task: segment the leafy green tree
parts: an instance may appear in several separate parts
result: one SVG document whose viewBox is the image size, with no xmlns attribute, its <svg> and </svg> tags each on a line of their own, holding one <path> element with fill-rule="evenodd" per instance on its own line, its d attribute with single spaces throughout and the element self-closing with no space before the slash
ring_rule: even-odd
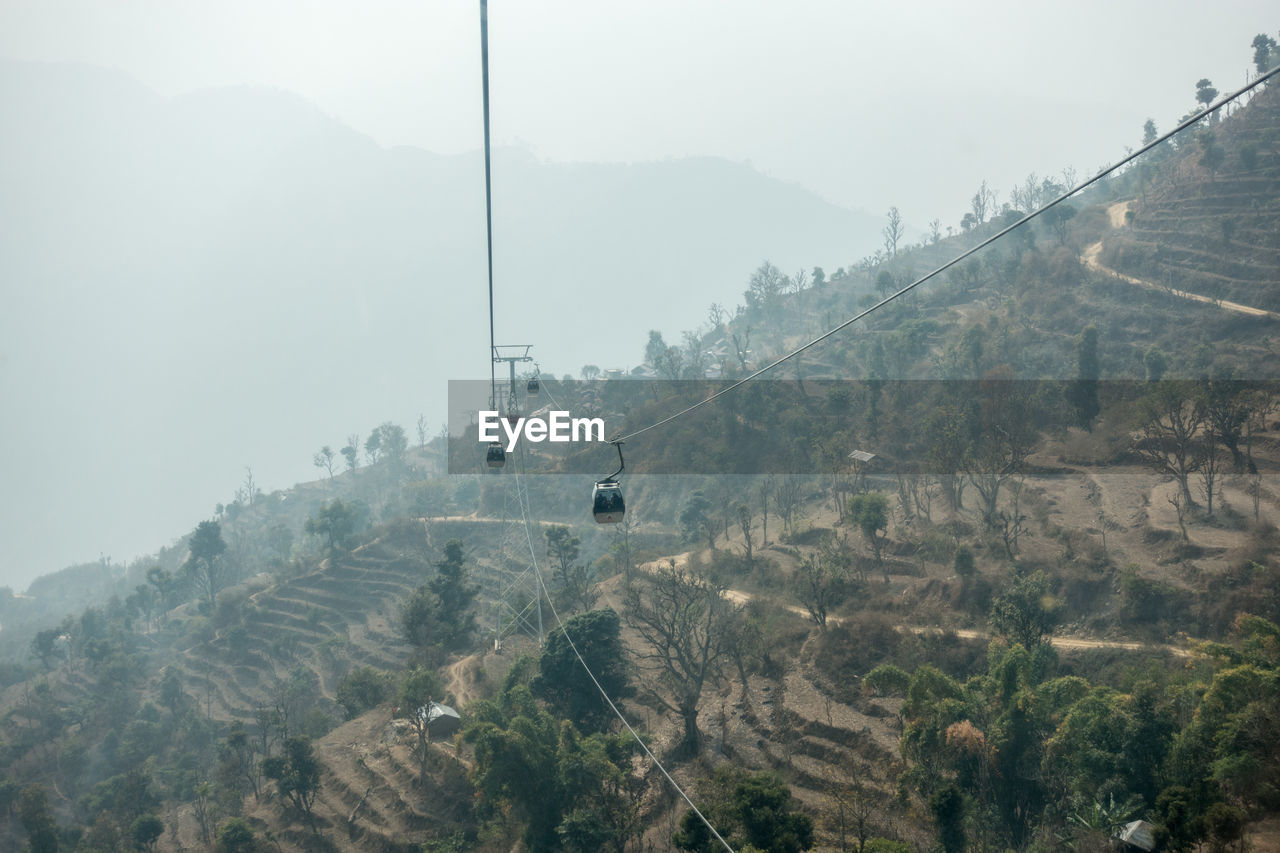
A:
<svg viewBox="0 0 1280 853">
<path fill-rule="evenodd" d="M 56 853 L 59 848 L 59 842 L 56 824 L 49 803 L 46 789 L 40 784 L 31 784 L 22 791 L 18 803 L 18 811 L 19 819 L 28 836 L 28 843 L 31 853 Z"/>
<path fill-rule="evenodd" d="M 428 753 L 426 748 L 430 738 L 427 716 L 420 712 L 432 701 L 443 693 L 443 688 L 437 676 L 431 670 L 419 667 L 409 671 L 401 681 L 397 695 L 397 702 L 400 715 L 408 720 L 416 735 L 419 764 L 419 783 L 424 785 L 427 777 Z"/>
<path fill-rule="evenodd" d="M 575 615 L 566 621 L 561 631 L 552 632 L 548 637 L 539 661 L 539 673 L 529 685 L 534 695 L 546 701 L 552 711 L 571 720 L 581 732 L 605 731 L 613 718 L 612 712 L 596 687 L 597 682 L 611 700 L 618 701 L 627 688 L 626 654 L 620 636 L 621 623 L 618 614 L 609 608 Z M 596 677 L 593 683 L 587 669 Z"/>
<path fill-rule="evenodd" d="M 390 691 L 390 685 L 386 674 L 367 666 L 363 666 L 351 671 L 339 682 L 335 695 L 336 701 L 343 707 L 345 719 L 352 719 L 386 700 Z"/>
<path fill-rule="evenodd" d="M 443 559 L 436 563 L 437 575 L 428 582 L 428 586 L 439 602 L 439 617 L 443 626 L 442 641 L 445 649 L 454 650 L 468 645 L 475 623 L 474 602 L 480 587 L 469 583 L 462 542 L 455 539 L 445 543 Z"/>
<path fill-rule="evenodd" d="M 88 794 L 82 797 L 79 805 L 85 813 L 95 815 L 101 812 L 107 812 L 123 826 L 129 826 L 138 816 L 156 810 L 160 805 L 159 797 L 151 790 L 151 777 L 144 769 L 136 768 L 124 773 L 113 776 L 95 785 Z"/>
<path fill-rule="evenodd" d="M 681 529 L 686 540 L 691 541 L 703 534 L 707 537 L 708 548 L 713 549 L 716 535 L 719 527 L 712 515 L 712 503 L 701 490 L 695 490 L 690 496 L 680 514 Z"/>
<path fill-rule="evenodd" d="M 733 849 L 749 849 L 772 853 L 798 853 L 811 847 L 814 841 L 812 819 L 796 809 L 790 790 L 780 776 L 769 771 L 751 772 L 729 765 L 722 765 L 716 772 L 703 797 L 707 802 L 701 811 Z M 721 847 L 694 811 L 686 812 L 672 840 L 679 849 L 697 853 L 711 853 Z"/>
<path fill-rule="evenodd" d="M 651 330 L 645 350 L 645 363 L 655 367 L 656 368 L 666 352 L 668 348 L 662 335 L 659 331 Z"/>
<path fill-rule="evenodd" d="M 346 549 L 356 528 L 358 515 L 354 505 L 337 500 L 322 506 L 315 515 L 308 518 L 304 525 L 304 531 L 308 534 L 322 537 L 325 541 L 327 551 L 332 552 Z"/>
<path fill-rule="evenodd" d="M 1180 853 L 1191 850 L 1203 836 L 1204 831 L 1203 820 L 1194 810 L 1194 797 L 1191 791 L 1186 787 L 1174 785 L 1162 790 L 1156 799 L 1155 812 L 1157 823 L 1156 839 L 1161 849 Z"/>
<path fill-rule="evenodd" d="M 408 448 L 408 439 L 404 429 L 398 425 L 388 421 L 383 423 L 374 432 L 379 436 L 378 445 L 381 455 L 386 462 L 397 467 L 403 465 Z"/>
<path fill-rule="evenodd" d="M 421 653 L 425 653 L 434 647 L 441 647 L 443 642 L 442 621 L 438 596 L 427 586 L 423 585 L 417 588 L 406 600 L 400 612 L 400 628 L 405 640 Z"/>
<path fill-rule="evenodd" d="M 1098 332 L 1095 326 L 1091 325 L 1086 327 L 1076 341 L 1077 363 L 1077 375 L 1075 381 L 1067 389 L 1067 398 L 1075 410 L 1077 426 L 1090 430 L 1101 409 L 1098 393 L 1098 385 L 1101 371 L 1098 350 Z"/>
<path fill-rule="evenodd" d="M 554 525 L 545 530 L 548 555 L 554 568 L 554 573 L 559 585 L 559 599 L 566 605 L 576 610 L 589 610 L 598 596 L 593 587 L 591 573 L 587 567 L 579 562 L 581 540 L 572 534 L 568 526 Z"/>
<path fill-rule="evenodd" d="M 947 785 L 936 792 L 929 800 L 929 806 L 936 823 L 939 843 L 944 853 L 964 853 L 966 846 L 966 834 L 964 826 L 965 810 L 964 796 L 955 785 Z"/>
<path fill-rule="evenodd" d="M 257 843 L 253 830 L 243 818 L 231 817 L 222 825 L 217 834 L 217 853 L 253 853 L 257 848 Z"/>
<path fill-rule="evenodd" d="M 58 627 L 38 631 L 31 641 L 30 646 L 32 654 L 40 660 L 41 664 L 46 671 L 50 670 L 57 653 L 57 642 L 62 632 Z"/>
<path fill-rule="evenodd" d="M 990 618 L 992 631 L 1029 650 L 1045 642 L 1057 621 L 1058 608 L 1049 590 L 1048 578 L 1039 570 L 1030 573 L 1017 571 L 1005 592 L 998 596 L 993 603 Z"/>
<path fill-rule="evenodd" d="M 366 439 L 364 443 L 364 448 L 366 457 L 371 464 L 376 464 L 381 454 L 382 448 L 382 435 L 380 431 L 375 428 Z"/>
<path fill-rule="evenodd" d="M 1206 651 L 1219 660 L 1220 666 L 1204 694 L 1193 719 L 1177 736 L 1171 760 L 1177 779 L 1198 794 L 1193 801 L 1199 814 L 1213 798 L 1230 799 L 1259 811 L 1280 809 L 1280 626 L 1259 617 L 1241 615 L 1235 626 L 1235 645 L 1207 644 Z"/>
<path fill-rule="evenodd" d="M 1143 360 L 1146 373 L 1147 382 L 1159 382 L 1165 374 L 1168 368 L 1168 360 L 1164 352 L 1154 345 L 1151 345 L 1144 354 Z"/>
<path fill-rule="evenodd" d="M 484 700 L 472 704 L 463 737 L 475 750 L 473 777 L 480 799 L 481 817 L 509 815 L 524 825 L 523 843 L 533 853 L 564 849 L 580 853 L 602 849 L 622 853 L 626 842 L 638 829 L 639 788 L 629 772 L 633 743 L 628 736 L 593 735 L 582 738 L 568 721 L 557 721 L 537 704 L 527 685 L 511 683 L 495 701 Z"/>
<path fill-rule="evenodd" d="M 180 678 L 174 668 L 166 668 L 165 675 L 160 684 L 160 701 L 176 715 L 178 705 L 183 697 Z"/>
<path fill-rule="evenodd" d="M 1068 235 L 1068 224 L 1077 214 L 1076 208 L 1064 202 L 1053 206 L 1042 213 L 1040 218 L 1042 223 L 1053 231 L 1058 238 L 1060 244 L 1065 246 Z"/>
<path fill-rule="evenodd" d="M 144 814 L 135 819 L 130 827 L 129 836 L 136 847 L 149 853 L 155 850 L 155 846 L 164 830 L 165 826 L 162 820 L 154 814 Z"/>
<path fill-rule="evenodd" d="M 159 607 L 162 614 L 174 607 L 178 583 L 170 572 L 159 566 L 150 566 L 146 572 L 146 582 L 155 589 L 159 602 Z M 164 622 L 163 615 L 161 621 Z"/>
<path fill-rule="evenodd" d="M 1203 78 L 1196 82 L 1196 101 L 1206 107 L 1210 105 L 1217 97 L 1219 92 L 1212 84 L 1208 78 Z"/>
<path fill-rule="evenodd" d="M 219 761 L 217 771 L 219 782 L 224 788 L 236 791 L 237 798 L 241 798 L 250 791 L 257 800 L 261 794 L 262 770 L 254 742 L 241 723 L 235 722 L 228 734 L 226 740 L 219 746 Z"/>
<path fill-rule="evenodd" d="M 312 809 L 321 784 L 321 770 L 319 762 L 315 757 L 310 738 L 302 735 L 285 739 L 282 754 L 269 757 L 262 761 L 263 774 L 268 778 L 275 781 L 280 796 L 296 809 L 307 817 L 314 831 L 315 827 Z"/>
<path fill-rule="evenodd" d="M 1009 647 L 995 641 L 989 646 L 988 671 L 961 684 L 930 665 L 921 667 L 913 674 L 902 709 L 903 719 L 902 752 L 911 764 L 903 780 L 914 786 L 926 802 L 933 802 L 943 845 L 959 843 L 954 831 L 964 825 L 961 815 L 970 812 L 987 818 L 973 825 L 977 849 L 1024 849 L 1048 801 L 1049 791 L 1041 769 L 1046 742 L 1061 714 L 1088 688 L 1081 678 L 1046 679 L 1057 662 L 1051 647 L 1042 644 L 1030 652 L 1020 644 Z M 941 814 L 936 809 L 945 790 L 953 785 L 961 800 L 953 799 Z"/>
<path fill-rule="evenodd" d="M 188 556 L 183 565 L 184 570 L 190 575 L 203 595 L 210 610 L 215 606 L 216 595 L 227 582 L 228 569 L 221 557 L 227 549 L 219 523 L 215 521 L 201 521 L 191 535 L 188 542 Z"/>
<path fill-rule="evenodd" d="M 888 499 L 881 493 L 869 493 L 851 497 L 848 502 L 848 517 L 859 529 L 862 535 L 872 549 L 877 565 L 883 566 L 882 551 L 888 524 Z M 887 583 L 889 579 L 886 570 L 884 579 Z"/>
<path fill-rule="evenodd" d="M 887 270 L 881 270 L 877 276 L 875 286 L 882 299 L 887 297 L 888 295 L 896 290 L 896 283 L 892 274 Z"/>
<path fill-rule="evenodd" d="M 748 309 L 768 313 L 774 310 L 781 295 L 786 278 L 777 267 L 765 260 L 749 279 L 748 288 L 743 294 Z"/>
<path fill-rule="evenodd" d="M 1158 130 L 1156 124 L 1152 118 L 1149 118 L 1144 122 L 1142 144 L 1145 146 L 1154 142 L 1158 136 Z"/>
<path fill-rule="evenodd" d="M 1251 43 L 1254 51 L 1253 59 L 1257 73 L 1262 74 L 1271 69 L 1276 61 L 1277 42 L 1267 34 L 1257 34 Z"/>
<path fill-rule="evenodd" d="M 348 471 L 355 471 L 359 465 L 359 457 L 360 439 L 359 435 L 353 434 L 348 437 L 347 444 L 340 449 L 340 453 L 346 462 Z"/>
<path fill-rule="evenodd" d="M 1206 133 L 1201 139 L 1202 152 L 1198 162 L 1209 172 L 1211 181 L 1216 178 L 1216 173 L 1226 161 L 1226 153 L 1224 148 L 1217 142 L 1212 134 Z"/>
</svg>

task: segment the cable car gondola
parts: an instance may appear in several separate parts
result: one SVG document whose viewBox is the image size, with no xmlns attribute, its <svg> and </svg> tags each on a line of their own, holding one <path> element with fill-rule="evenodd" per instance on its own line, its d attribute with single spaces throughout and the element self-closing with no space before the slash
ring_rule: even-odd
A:
<svg viewBox="0 0 1280 853">
<path fill-rule="evenodd" d="M 500 468 L 504 466 L 506 459 L 505 450 L 500 442 L 495 441 L 489 444 L 486 453 L 486 462 L 488 467 L 493 468 Z"/>
<path fill-rule="evenodd" d="M 625 503 L 622 491 L 617 479 L 625 467 L 621 449 L 621 441 L 613 443 L 619 452 L 620 468 L 611 475 L 595 483 L 592 494 L 592 512 L 597 523 L 617 523 L 622 521 L 625 514 Z"/>
<path fill-rule="evenodd" d="M 528 380 L 526 388 L 527 394 L 533 396 L 539 394 L 540 390 L 540 381 L 536 375 Z"/>
</svg>

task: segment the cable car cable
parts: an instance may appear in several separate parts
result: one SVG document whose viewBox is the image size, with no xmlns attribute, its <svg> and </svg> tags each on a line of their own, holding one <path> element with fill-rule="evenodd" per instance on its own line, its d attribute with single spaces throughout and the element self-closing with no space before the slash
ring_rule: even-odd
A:
<svg viewBox="0 0 1280 853">
<path fill-rule="evenodd" d="M 579 662 L 610 708 L 637 743 L 671 785 L 728 853 L 736 853 L 733 849 L 687 795 L 617 708 L 583 658 L 563 624 L 538 565 L 531 529 L 527 492 L 523 490 L 523 450 L 517 453 L 516 487 L 531 558 L 531 564 L 542 595 L 546 598 L 558 625 Z M 480 0 L 485 175 L 486 189 L 486 220 L 490 335 L 491 398 L 496 405 L 496 340 L 494 326 L 494 308 L 492 230 L 491 153 L 489 107 L 487 0 Z M 621 459 L 620 442 L 616 442 Z"/>
<path fill-rule="evenodd" d="M 490 345 L 489 358 L 491 369 L 491 404 L 497 406 L 496 383 L 496 363 L 493 358 L 496 352 L 494 297 L 493 233 L 492 220 L 490 118 L 489 95 L 488 31 L 487 22 L 487 0 L 480 0 L 481 55 L 482 63 L 483 121 L 485 187 L 489 315 Z"/>
<path fill-rule="evenodd" d="M 541 592 L 546 598 L 558 628 L 565 638 L 578 661 L 611 710 L 648 757 L 675 790 L 728 853 L 735 853 L 734 849 L 722 836 L 671 775 L 613 702 L 584 659 L 566 628 L 556 608 L 539 567 L 531 529 L 530 513 L 527 503 L 527 493 L 521 489 L 521 479 L 523 475 L 523 452 L 519 450 L 516 476 L 516 486 L 530 552 L 530 561 Z"/>
<path fill-rule="evenodd" d="M 1241 88 L 1225 96 L 1186 119 L 1174 128 L 1112 165 L 1105 167 L 1094 176 L 1072 188 L 945 263 L 830 330 L 760 369 L 681 411 L 634 431 L 615 437 L 612 441 L 625 441 L 676 420 L 706 405 L 766 373 L 836 334 L 981 250 L 1022 225 L 1030 221 L 1200 121 L 1204 118 L 1280 73 L 1279 65 Z"/>
</svg>

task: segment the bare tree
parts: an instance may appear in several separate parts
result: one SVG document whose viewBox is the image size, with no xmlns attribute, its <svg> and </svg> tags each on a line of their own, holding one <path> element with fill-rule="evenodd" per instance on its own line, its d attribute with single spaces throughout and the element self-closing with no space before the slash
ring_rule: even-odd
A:
<svg viewBox="0 0 1280 853">
<path fill-rule="evenodd" d="M 699 379 L 703 378 L 708 365 L 707 354 L 703 348 L 700 337 L 696 332 L 685 331 L 683 335 L 684 349 L 683 357 L 685 376 Z"/>
<path fill-rule="evenodd" d="M 774 491 L 775 508 L 782 519 L 785 532 L 792 532 L 797 511 L 802 504 L 805 490 L 805 480 L 800 476 L 792 474 L 782 475 L 777 482 Z"/>
<path fill-rule="evenodd" d="M 840 853 L 847 853 L 851 850 L 860 853 L 865 850 L 882 817 L 882 794 L 858 781 L 851 782 L 834 774 L 827 778 L 827 792 L 819 808 L 821 819 L 828 829 L 837 836 Z"/>
<path fill-rule="evenodd" d="M 801 562 L 793 576 L 799 600 L 821 632 L 826 631 L 830 609 L 842 599 L 846 583 L 846 572 L 835 561 L 810 553 Z"/>
<path fill-rule="evenodd" d="M 1137 453 L 1155 469 L 1178 483 L 1183 506 L 1189 507 L 1194 504 L 1189 486 L 1189 477 L 1200 467 L 1196 452 L 1197 435 L 1205 424 L 1204 407 L 1193 385 L 1183 382 L 1162 382 L 1142 403 L 1142 438 L 1136 446 Z"/>
<path fill-rule="evenodd" d="M 745 504 L 737 504 L 733 510 L 734 518 L 743 534 L 745 556 L 748 564 L 752 563 L 753 557 L 753 542 L 751 526 L 752 518 L 749 506 Z"/>
<path fill-rule="evenodd" d="M 887 223 L 882 230 L 884 240 L 885 254 L 891 258 L 896 257 L 898 245 L 905 234 L 905 230 L 900 212 L 896 206 L 891 206 L 887 215 Z"/>
<path fill-rule="evenodd" d="M 349 471 L 353 471 L 359 466 L 359 452 L 361 445 L 361 436 L 358 434 L 350 434 L 347 438 L 347 444 L 340 451 L 342 455 L 347 463 Z"/>
<path fill-rule="evenodd" d="M 1186 502 L 1182 491 L 1176 491 L 1172 496 L 1167 499 L 1170 505 L 1174 507 L 1183 543 L 1188 542 L 1189 538 L 1185 522 Z"/>
<path fill-rule="evenodd" d="M 762 512 L 762 530 L 761 547 L 767 547 L 769 543 L 767 535 L 769 512 L 772 496 L 776 488 L 776 478 L 770 474 L 758 483 L 758 495 Z"/>
<path fill-rule="evenodd" d="M 1037 206 L 1036 201 L 1038 197 L 1039 183 L 1038 177 L 1033 171 L 1027 177 L 1023 184 L 1014 186 L 1010 191 L 1010 202 L 1014 209 L 1024 213 L 1034 210 Z"/>
<path fill-rule="evenodd" d="M 336 460 L 336 455 L 330 446 L 324 445 L 313 457 L 313 465 L 316 467 L 326 471 L 329 479 L 332 480 L 334 476 L 334 467 Z"/>
<path fill-rule="evenodd" d="M 793 293 L 799 293 L 806 289 L 810 283 L 809 272 L 802 268 L 791 276 L 787 278 L 787 291 Z"/>
<path fill-rule="evenodd" d="M 610 548 L 614 561 L 615 566 L 620 566 L 624 574 L 624 580 L 628 585 L 632 582 L 634 567 L 634 557 L 632 537 L 639 525 L 638 513 L 632 509 L 625 513 L 622 521 L 614 526 L 614 540 Z"/>
<path fill-rule="evenodd" d="M 697 723 L 700 698 L 705 685 L 718 683 L 723 675 L 723 666 L 730 652 L 737 610 L 722 596 L 725 588 L 673 563 L 657 571 L 629 589 L 626 596 L 626 620 L 647 642 L 649 650 L 640 655 L 641 660 L 657 670 L 659 682 L 665 690 L 654 695 L 662 705 L 681 717 L 685 733 L 677 752 L 690 757 L 700 751 L 700 734 Z"/>
<path fill-rule="evenodd" d="M 1238 473 L 1245 469 L 1245 458 L 1240 446 L 1248 422 L 1255 409 L 1265 407 L 1265 402 L 1257 389 L 1245 383 L 1229 380 L 1211 379 L 1207 385 L 1205 396 L 1205 417 L 1214 435 L 1231 453 L 1234 470 Z"/>
<path fill-rule="evenodd" d="M 739 362 L 740 368 L 745 371 L 748 364 L 747 356 L 752 351 L 749 349 L 752 327 L 746 326 L 741 336 L 735 331 L 730 335 L 734 346 L 736 356 Z"/>
<path fill-rule="evenodd" d="M 1206 501 L 1206 516 L 1212 517 L 1216 482 L 1222 466 L 1222 458 L 1219 452 L 1217 443 L 1212 434 L 1205 436 L 1197 450 L 1196 457 L 1196 466 L 1199 474 L 1201 491 Z"/>
<path fill-rule="evenodd" d="M 997 197 L 995 191 L 990 188 L 985 180 L 981 184 L 979 189 L 971 199 L 971 211 L 976 224 L 983 224 L 989 216 L 995 212 Z"/>
</svg>

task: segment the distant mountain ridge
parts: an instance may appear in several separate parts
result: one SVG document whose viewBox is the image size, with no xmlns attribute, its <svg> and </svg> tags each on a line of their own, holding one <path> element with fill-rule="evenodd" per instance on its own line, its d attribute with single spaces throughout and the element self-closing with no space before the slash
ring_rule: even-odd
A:
<svg viewBox="0 0 1280 853">
<path fill-rule="evenodd" d="M 230 494 L 248 464 L 268 487 L 307 478 L 313 451 L 389 419 L 411 428 L 420 413 L 434 426 L 445 422 L 445 380 L 485 375 L 488 341 L 481 156 L 442 156 L 411 148 L 383 148 L 294 94 L 244 86 L 163 98 L 120 72 L 76 65 L 0 62 L 0 277 L 10 309 L 0 316 L 0 390 L 13 413 L 0 428 L 2 440 L 25 449 L 6 476 L 13 494 L 0 529 L 0 575 L 20 587 L 31 576 L 105 553 L 122 559 L 161 545 Z M 499 150 L 494 162 L 496 327 L 499 342 L 531 343 L 544 370 L 576 373 L 584 362 L 620 367 L 638 361 L 648 328 L 674 332 L 697 324 L 711 302 L 736 304 L 752 270 L 766 258 L 785 270 L 847 264 L 878 246 L 880 218 L 839 208 L 740 164 L 706 158 L 623 165 L 546 164 L 518 151 Z"/>
</svg>

